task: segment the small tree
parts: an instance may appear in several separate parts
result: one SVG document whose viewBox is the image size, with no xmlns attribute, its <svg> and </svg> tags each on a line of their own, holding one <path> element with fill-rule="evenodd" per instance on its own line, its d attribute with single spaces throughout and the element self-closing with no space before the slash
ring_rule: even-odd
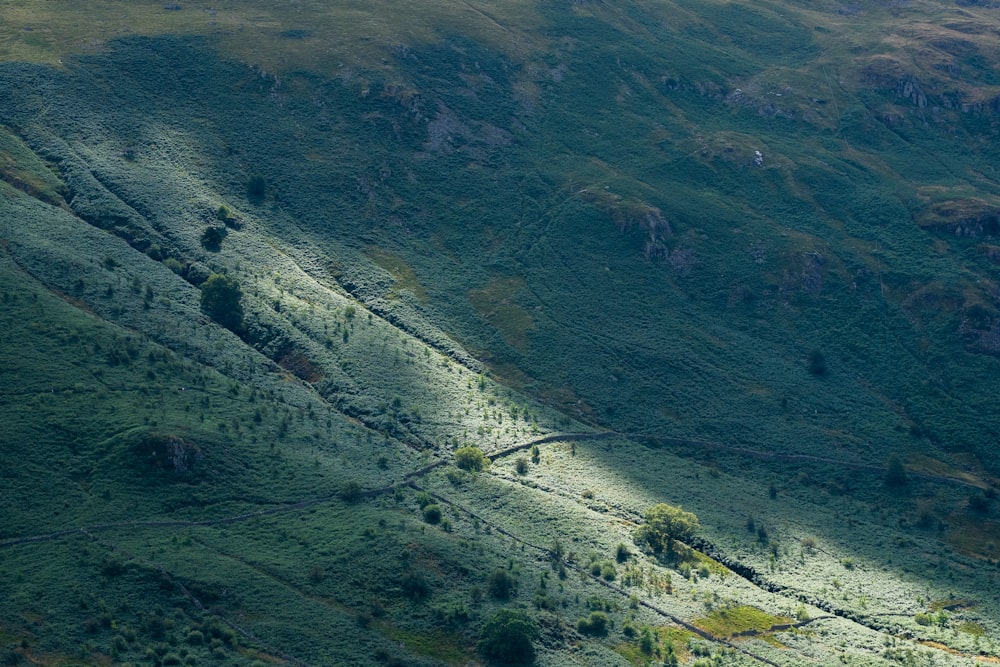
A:
<svg viewBox="0 0 1000 667">
<path fill-rule="evenodd" d="M 231 331 L 238 332 L 242 329 L 243 320 L 242 293 L 239 283 L 232 277 L 222 274 L 213 274 L 201 285 L 201 307 L 204 312 L 215 321 Z"/>
<path fill-rule="evenodd" d="M 260 203 L 265 198 L 267 187 L 265 179 L 261 174 L 254 174 L 249 179 L 247 183 L 247 196 L 250 201 L 254 203 Z"/>
<path fill-rule="evenodd" d="M 442 515 L 440 507 L 436 504 L 431 503 L 425 506 L 422 510 L 424 521 L 431 524 L 437 524 L 441 521 Z"/>
<path fill-rule="evenodd" d="M 889 460 L 886 473 L 884 479 L 886 486 L 893 488 L 900 488 L 905 486 L 908 480 L 906 472 L 901 460 L 898 456 L 894 456 Z"/>
<path fill-rule="evenodd" d="M 826 374 L 827 370 L 827 365 L 824 355 L 819 350 L 815 349 L 811 351 L 810 350 L 807 361 L 807 368 L 810 373 L 818 376 Z"/>
<path fill-rule="evenodd" d="M 470 446 L 466 446 L 460 448 L 455 451 L 455 463 L 457 467 L 469 471 L 474 471 L 478 472 L 489 466 L 489 461 L 478 447 Z"/>
<path fill-rule="evenodd" d="M 587 617 L 579 618 L 577 625 L 577 630 L 582 634 L 586 634 L 596 636 L 603 636 L 607 634 L 609 618 L 606 613 L 599 611 L 594 611 Z"/>
<path fill-rule="evenodd" d="M 491 597 L 498 600 L 509 600 L 516 588 L 516 580 L 505 570 L 501 568 L 496 568 L 489 576 L 487 580 L 487 589 Z"/>
<path fill-rule="evenodd" d="M 528 665 L 533 663 L 535 655 L 533 643 L 540 634 L 533 619 L 523 611 L 503 608 L 498 610 L 485 622 L 480 631 L 479 651 L 487 659 L 501 664 L 516 665 Z"/>
<path fill-rule="evenodd" d="M 221 248 L 221 244 L 227 234 L 225 227 L 208 226 L 204 231 L 201 238 L 201 243 L 203 247 L 211 252 L 219 252 Z"/>
<path fill-rule="evenodd" d="M 679 507 L 675 507 L 661 502 L 645 511 L 645 523 L 636 531 L 635 539 L 638 544 L 650 546 L 655 553 L 659 554 L 665 550 L 669 553 L 673 553 L 675 540 L 686 540 L 693 536 L 700 528 L 697 517 L 692 513 L 684 511 Z"/>
</svg>

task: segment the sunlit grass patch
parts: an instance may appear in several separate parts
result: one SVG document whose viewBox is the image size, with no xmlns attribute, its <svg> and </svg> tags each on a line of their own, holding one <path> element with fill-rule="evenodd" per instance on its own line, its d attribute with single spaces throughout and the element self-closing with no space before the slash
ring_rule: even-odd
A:
<svg viewBox="0 0 1000 667">
<path fill-rule="evenodd" d="M 422 632 L 408 630 L 386 624 L 379 624 L 380 631 L 392 640 L 402 643 L 408 651 L 416 655 L 425 656 L 439 660 L 449 665 L 465 665 L 470 663 L 474 658 L 473 654 L 457 635 L 440 632 Z"/>
<path fill-rule="evenodd" d="M 793 618 L 771 615 L 758 608 L 746 605 L 734 607 L 728 607 L 715 610 L 706 616 L 694 621 L 695 625 L 716 637 L 724 638 L 744 635 L 765 633 L 775 626 L 793 623 Z"/>
<path fill-rule="evenodd" d="M 495 279 L 483 288 L 469 291 L 468 298 L 479 313 L 500 332 L 505 342 L 512 347 L 523 351 L 529 343 L 529 332 L 536 327 L 531 313 L 512 299 L 524 288 L 523 280 L 516 278 Z"/>
<path fill-rule="evenodd" d="M 366 250 L 366 255 L 376 264 L 390 273 L 395 281 L 395 286 L 390 294 L 390 298 L 397 298 L 399 290 L 408 290 L 422 302 L 426 302 L 427 298 L 426 292 L 420 283 L 412 267 L 402 258 L 384 249 L 373 246 L 369 246 Z"/>
</svg>

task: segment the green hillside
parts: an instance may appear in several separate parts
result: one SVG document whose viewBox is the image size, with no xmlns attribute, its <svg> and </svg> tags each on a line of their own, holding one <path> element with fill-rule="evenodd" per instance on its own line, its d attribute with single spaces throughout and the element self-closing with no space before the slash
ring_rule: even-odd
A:
<svg viewBox="0 0 1000 667">
<path fill-rule="evenodd" d="M 0 498 L 0 657 L 9 665 L 491 665 L 971 665 L 1000 661 L 997 374 L 1000 369 L 999 13 L 987 2 L 450 2 L 12 2 L 0 3 Z M 650 541 L 651 508 L 663 502 L 695 514 L 700 528 Z"/>
</svg>

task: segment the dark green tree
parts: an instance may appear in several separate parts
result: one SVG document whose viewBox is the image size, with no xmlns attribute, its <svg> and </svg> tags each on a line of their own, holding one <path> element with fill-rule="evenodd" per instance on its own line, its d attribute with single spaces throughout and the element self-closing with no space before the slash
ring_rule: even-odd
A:
<svg viewBox="0 0 1000 667">
<path fill-rule="evenodd" d="M 209 226 L 204 231 L 201 238 L 201 243 L 203 247 L 211 252 L 218 252 L 221 248 L 221 244 L 227 234 L 226 228 L 222 227 Z"/>
<path fill-rule="evenodd" d="M 480 631 L 479 651 L 486 658 L 494 663 L 510 665 L 528 665 L 533 663 L 535 655 L 533 643 L 538 636 L 538 629 L 533 619 L 523 611 L 503 608 L 496 611 L 483 625 Z"/>
<path fill-rule="evenodd" d="M 498 600 L 508 600 L 514 592 L 516 588 L 516 580 L 504 569 L 498 568 L 489 575 L 487 582 L 487 588 L 491 597 Z"/>
<path fill-rule="evenodd" d="M 263 201 L 266 195 L 266 182 L 264 178 L 261 174 L 254 174 L 249 179 L 247 183 L 247 196 L 250 201 L 254 203 L 259 203 Z"/>
<path fill-rule="evenodd" d="M 905 486 L 908 480 L 906 472 L 901 460 L 898 456 L 894 456 L 889 460 L 886 473 L 884 479 L 886 486 L 893 488 L 900 488 Z"/>
<path fill-rule="evenodd" d="M 818 376 L 826 374 L 827 370 L 827 365 L 824 355 L 818 350 L 814 349 L 809 353 L 807 361 L 807 368 L 810 373 Z"/>
<path fill-rule="evenodd" d="M 225 274 L 212 274 L 201 286 L 201 309 L 210 317 L 219 324 L 234 332 L 241 332 L 243 323 L 242 291 L 237 280 Z"/>
</svg>

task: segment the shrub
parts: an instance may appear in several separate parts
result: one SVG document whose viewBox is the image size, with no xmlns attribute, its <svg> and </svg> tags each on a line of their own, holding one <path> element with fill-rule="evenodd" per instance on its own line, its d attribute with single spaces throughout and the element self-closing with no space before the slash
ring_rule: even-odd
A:
<svg viewBox="0 0 1000 667">
<path fill-rule="evenodd" d="M 480 630 L 479 650 L 482 655 L 489 660 L 504 664 L 513 664 L 526 665 L 533 663 L 535 654 L 533 643 L 538 637 L 538 629 L 533 619 L 523 611 L 508 609 L 499 609 L 485 622 Z"/>
<path fill-rule="evenodd" d="M 211 252 L 218 252 L 221 248 L 221 244 L 227 234 L 225 227 L 208 226 L 204 231 L 201 237 L 201 243 L 204 248 Z"/>
<path fill-rule="evenodd" d="M 908 481 L 906 472 L 901 460 L 897 456 L 893 456 L 889 461 L 884 479 L 885 485 L 891 488 L 900 488 L 906 485 Z"/>
<path fill-rule="evenodd" d="M 501 568 L 496 568 L 489 576 L 487 580 L 487 589 L 491 597 L 498 600 L 508 600 L 516 590 L 516 580 L 505 570 Z"/>
<path fill-rule="evenodd" d="M 267 186 L 265 178 L 260 174 L 254 174 L 248 179 L 246 191 L 248 200 L 254 203 L 260 203 L 265 198 Z"/>
<path fill-rule="evenodd" d="M 441 516 L 442 516 L 440 507 L 436 504 L 427 504 L 423 509 L 423 515 L 424 521 L 430 524 L 438 524 L 441 520 Z"/>
<path fill-rule="evenodd" d="M 608 617 L 604 612 L 594 611 L 587 617 L 579 618 L 577 625 L 577 630 L 582 634 L 597 636 L 607 635 Z"/>
<path fill-rule="evenodd" d="M 405 595 L 413 600 L 420 600 L 430 595 L 431 589 L 430 584 L 422 574 L 411 570 L 404 574 L 401 580 L 400 585 L 402 590 Z"/>
<path fill-rule="evenodd" d="M 517 458 L 515 462 L 515 469 L 518 474 L 523 475 L 528 472 L 528 463 L 527 459 L 522 456 Z"/>
<path fill-rule="evenodd" d="M 481 471 L 489 465 L 489 461 L 478 447 L 470 446 L 464 446 L 455 451 L 455 463 L 457 467 L 469 471 Z"/>
<path fill-rule="evenodd" d="M 819 350 L 815 350 L 810 351 L 807 360 L 807 369 L 812 374 L 818 376 L 826 374 L 827 370 L 826 362 L 823 354 Z"/>
<path fill-rule="evenodd" d="M 354 481 L 348 481 L 340 490 L 339 495 L 342 500 L 349 503 L 357 502 L 360 499 L 362 491 L 360 485 Z"/>
<path fill-rule="evenodd" d="M 985 513 L 989 511 L 990 505 L 990 500 L 986 495 L 979 493 L 969 495 L 968 502 L 968 507 L 972 512 L 981 513 Z"/>
<path fill-rule="evenodd" d="M 617 546 L 615 555 L 617 563 L 621 564 L 626 562 L 631 558 L 631 553 L 628 548 L 624 543 L 619 543 Z"/>
<path fill-rule="evenodd" d="M 234 332 L 240 332 L 243 323 L 242 292 L 239 282 L 229 276 L 221 274 L 213 274 L 201 285 L 201 308 L 210 317 L 220 325 Z"/>
<path fill-rule="evenodd" d="M 684 511 L 680 508 L 661 503 L 646 510 L 644 517 L 646 522 L 636 531 L 635 538 L 636 542 L 641 545 L 647 545 L 656 553 L 660 553 L 665 550 L 669 553 L 673 553 L 675 541 L 690 539 L 700 527 L 696 516 L 692 513 Z"/>
</svg>

